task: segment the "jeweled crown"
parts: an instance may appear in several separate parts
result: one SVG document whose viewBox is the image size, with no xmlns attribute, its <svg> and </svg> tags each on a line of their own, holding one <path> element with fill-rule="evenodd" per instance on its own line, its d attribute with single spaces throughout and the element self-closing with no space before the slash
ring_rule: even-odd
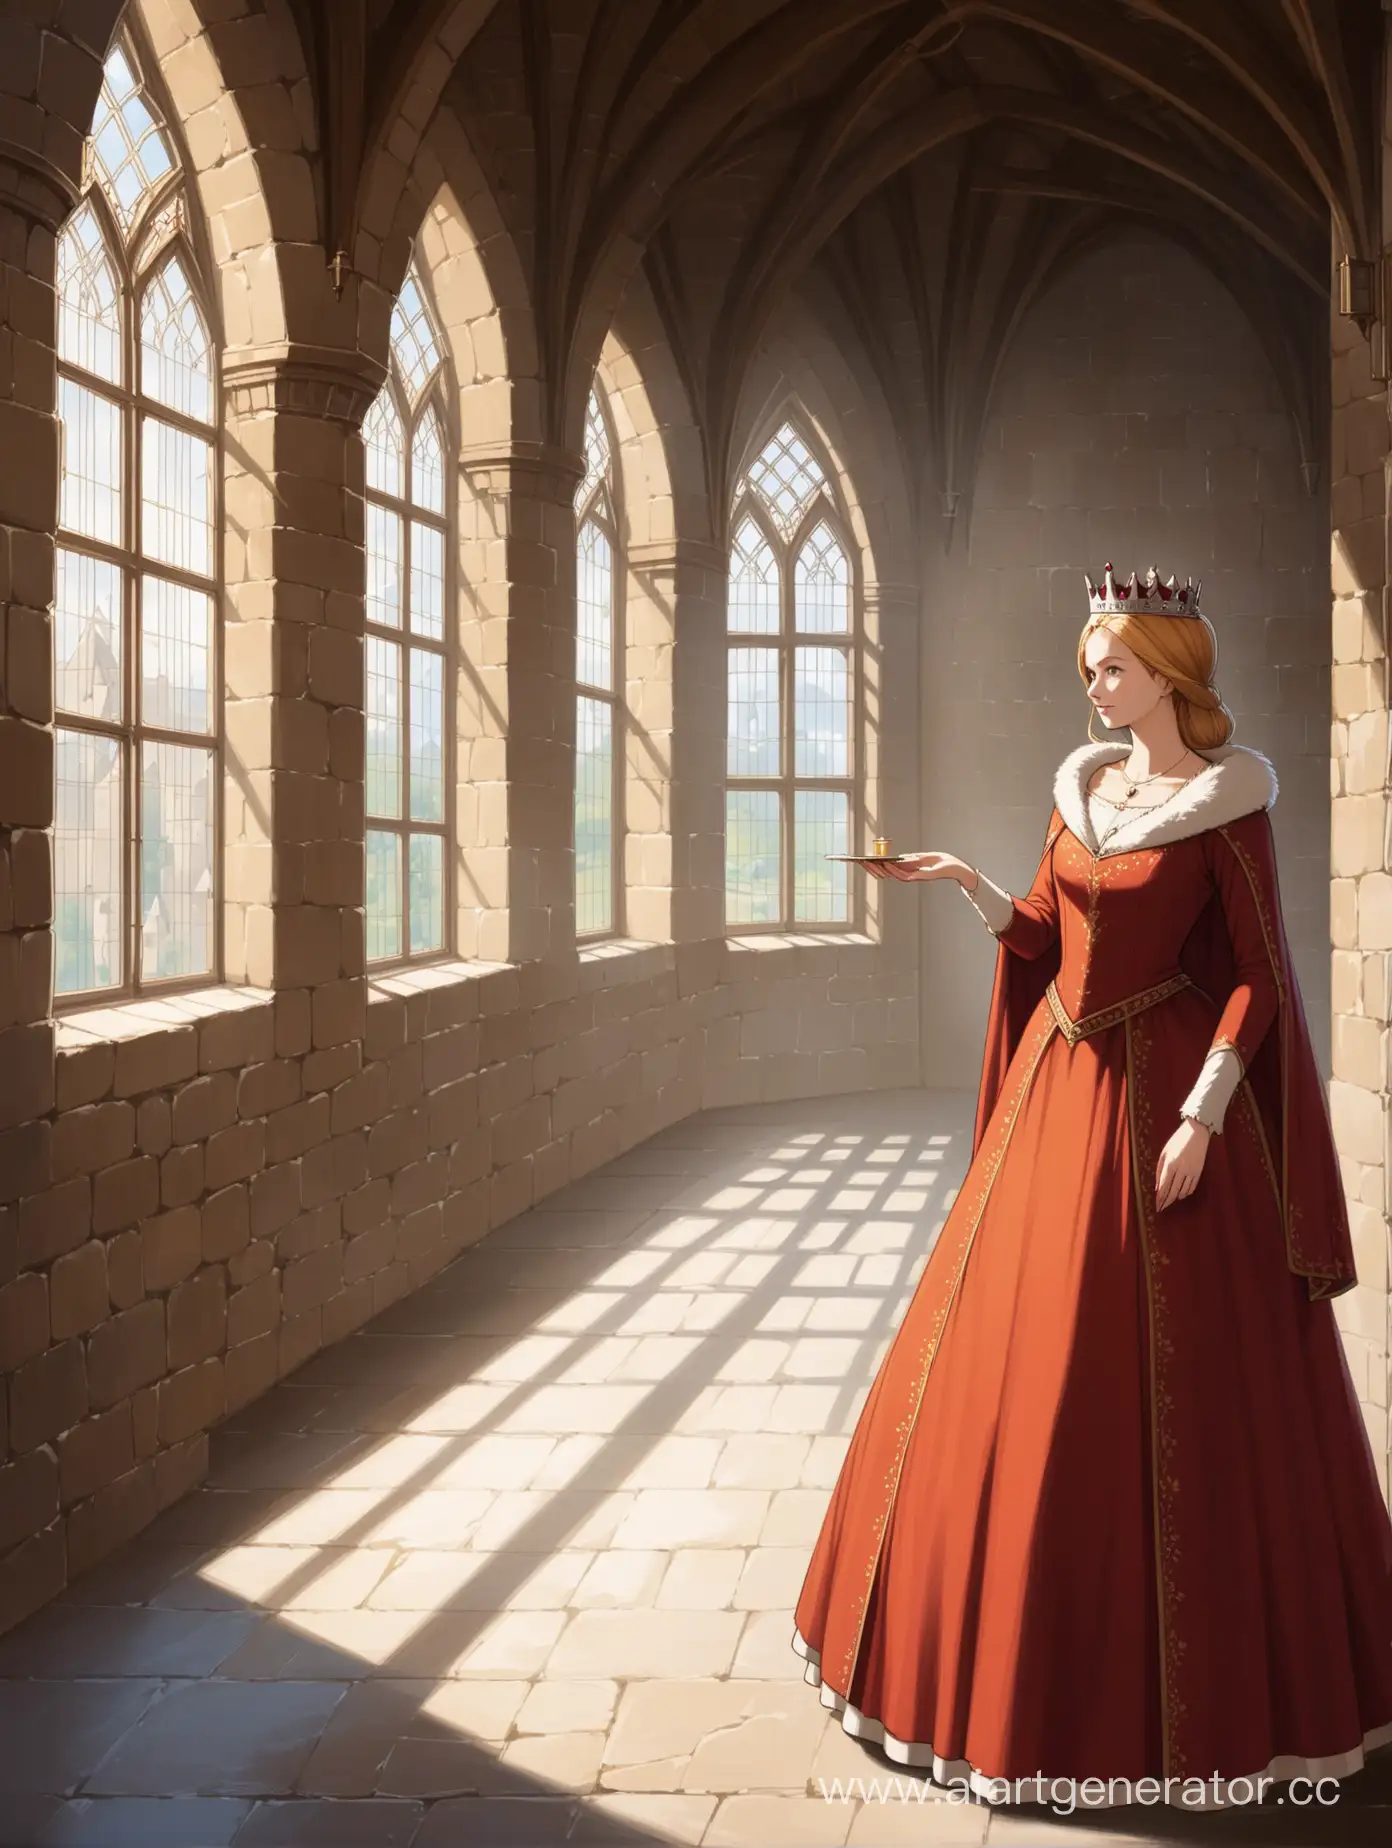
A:
<svg viewBox="0 0 1392 1848">
<path fill-rule="evenodd" d="M 1134 571 L 1130 579 L 1120 584 L 1115 578 L 1112 563 L 1108 561 L 1100 584 L 1095 584 L 1085 572 L 1093 621 L 1112 614 L 1152 614 L 1196 618 L 1200 616 L 1199 597 L 1202 579 L 1197 585 L 1187 578 L 1185 586 L 1179 586 L 1174 574 L 1164 583 L 1154 565 L 1144 579 Z"/>
</svg>

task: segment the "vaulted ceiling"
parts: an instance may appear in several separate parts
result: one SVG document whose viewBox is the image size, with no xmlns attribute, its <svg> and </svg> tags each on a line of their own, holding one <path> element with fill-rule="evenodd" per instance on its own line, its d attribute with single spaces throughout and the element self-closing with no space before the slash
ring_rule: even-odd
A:
<svg viewBox="0 0 1392 1848">
<path fill-rule="evenodd" d="M 1331 227 L 1338 250 L 1369 257 L 1380 248 L 1378 79 L 1382 20 L 1374 0 L 496 0 L 472 0 L 478 25 L 444 93 L 474 147 L 529 269 L 551 424 L 560 432 L 574 365 L 593 363 L 591 324 L 611 312 L 636 264 L 642 263 L 662 308 L 711 451 L 712 487 L 721 483 L 748 361 L 777 306 L 795 284 L 831 290 L 882 379 L 908 453 L 923 459 L 920 486 L 949 512 L 970 485 L 981 418 L 1013 327 L 1063 263 L 1125 223 L 1158 225 L 1214 270 L 1251 317 L 1281 382 L 1311 471 L 1322 446 L 1318 412 L 1327 365 Z M 365 160 L 388 137 L 404 84 L 442 21 L 468 0 L 291 0 L 318 83 L 327 247 L 349 244 Z M 886 264 L 909 314 L 893 333 L 883 311 Z"/>
</svg>

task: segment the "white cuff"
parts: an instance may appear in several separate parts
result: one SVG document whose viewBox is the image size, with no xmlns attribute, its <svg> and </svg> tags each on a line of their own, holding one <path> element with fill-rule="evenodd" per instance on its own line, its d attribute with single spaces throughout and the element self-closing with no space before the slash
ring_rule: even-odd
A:
<svg viewBox="0 0 1392 1848">
<path fill-rule="evenodd" d="M 1243 1074 L 1242 1060 L 1234 1049 L 1224 1046 L 1211 1050 L 1190 1093 L 1180 1108 L 1180 1117 L 1192 1117 L 1215 1133 L 1221 1133 L 1226 1110 Z"/>
<path fill-rule="evenodd" d="M 1014 916 L 1014 902 L 1011 896 L 978 871 L 975 892 L 968 892 L 965 886 L 959 885 L 959 889 L 994 934 L 998 935 L 1009 926 Z"/>
</svg>

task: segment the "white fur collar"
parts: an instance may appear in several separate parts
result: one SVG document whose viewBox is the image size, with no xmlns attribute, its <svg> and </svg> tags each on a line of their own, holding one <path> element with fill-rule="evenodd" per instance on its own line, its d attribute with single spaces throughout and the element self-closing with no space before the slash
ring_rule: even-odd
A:
<svg viewBox="0 0 1392 1848">
<path fill-rule="evenodd" d="M 1198 754 L 1209 759 L 1209 767 L 1199 773 L 1172 800 L 1151 810 L 1139 809 L 1112 829 L 1101 856 L 1158 846 L 1215 828 L 1273 804 L 1279 788 L 1273 766 L 1261 752 L 1229 743 Z M 1065 823 L 1094 855 L 1098 850 L 1086 796 L 1087 784 L 1100 765 L 1123 760 L 1129 753 L 1129 744 L 1104 742 L 1079 746 L 1064 759 L 1055 778 L 1054 801 Z"/>
</svg>

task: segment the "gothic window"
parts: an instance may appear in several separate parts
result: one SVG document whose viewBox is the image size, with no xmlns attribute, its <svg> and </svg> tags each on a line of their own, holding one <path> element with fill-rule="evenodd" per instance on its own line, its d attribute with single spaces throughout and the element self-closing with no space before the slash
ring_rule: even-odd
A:
<svg viewBox="0 0 1392 1848">
<path fill-rule="evenodd" d="M 617 776 L 620 712 L 618 688 L 620 667 L 615 596 L 617 540 L 612 445 L 604 408 L 593 389 L 587 404 L 585 431 L 586 472 L 576 492 L 577 532 L 577 652 L 576 759 L 574 803 L 575 923 L 577 937 L 598 936 L 619 929 L 618 858 L 616 844 L 619 809 Z"/>
<path fill-rule="evenodd" d="M 220 582 L 217 363 L 203 276 L 190 238 L 185 183 L 174 144 L 129 43 L 121 38 L 106 59 L 94 124 L 86 146 L 84 195 L 61 233 L 56 253 L 60 499 L 54 618 L 55 761 L 54 914 L 56 996 L 65 1003 L 216 979 L 218 972 L 218 826 L 222 705 L 216 612 Z"/>
<path fill-rule="evenodd" d="M 731 928 L 845 927 L 853 921 L 848 867 L 826 857 L 847 852 L 857 803 L 854 726 L 859 625 L 856 579 L 844 525 L 815 448 L 786 420 L 764 445 L 740 482 L 735 500 L 728 594 L 727 651 L 726 919 Z"/>
<path fill-rule="evenodd" d="M 370 962 L 388 962 L 439 955 L 449 947 L 449 851 L 453 806 L 448 716 L 452 700 L 452 607 L 447 564 L 454 518 L 454 477 L 447 465 L 447 397 L 443 349 L 414 263 L 401 289 L 392 317 L 389 375 L 365 419 L 366 483 L 366 952 Z"/>
</svg>

